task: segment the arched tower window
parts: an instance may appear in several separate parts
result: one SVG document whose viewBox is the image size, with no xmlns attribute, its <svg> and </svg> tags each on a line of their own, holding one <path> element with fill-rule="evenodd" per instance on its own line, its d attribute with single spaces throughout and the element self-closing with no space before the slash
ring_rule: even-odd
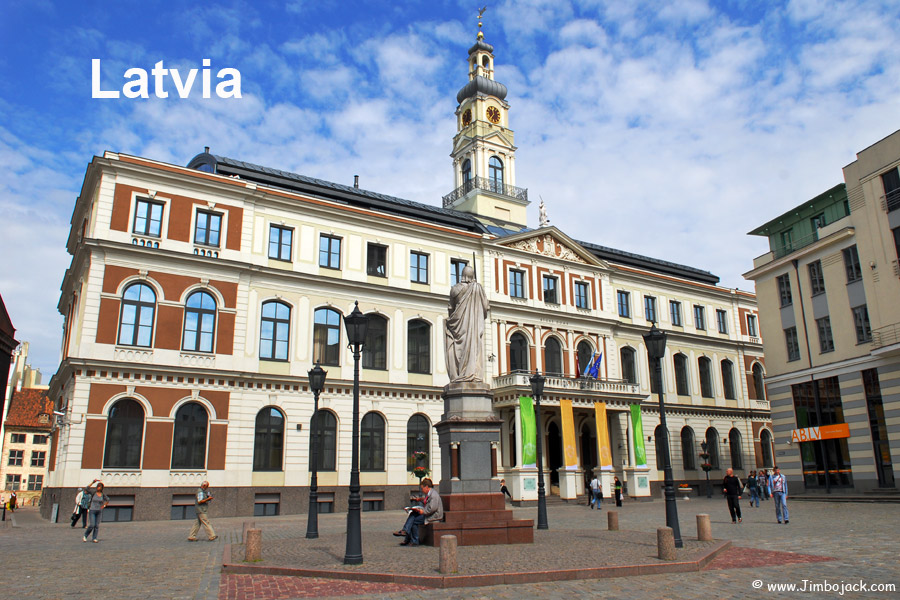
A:
<svg viewBox="0 0 900 600">
<path fill-rule="evenodd" d="M 462 164 L 461 174 L 462 176 L 462 184 L 467 185 L 471 182 L 472 178 L 472 173 L 471 162 L 469 159 L 465 159 Z"/>
<path fill-rule="evenodd" d="M 490 191 L 502 194 L 504 190 L 503 186 L 504 180 L 504 166 L 501 160 L 497 156 L 492 156 L 489 160 L 489 181 Z"/>
</svg>

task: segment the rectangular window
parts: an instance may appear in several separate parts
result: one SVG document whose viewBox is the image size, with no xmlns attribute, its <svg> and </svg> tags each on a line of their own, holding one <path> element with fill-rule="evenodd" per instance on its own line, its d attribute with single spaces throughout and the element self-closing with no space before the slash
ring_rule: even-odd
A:
<svg viewBox="0 0 900 600">
<path fill-rule="evenodd" d="M 386 259 L 387 247 L 382 245 L 369 243 L 367 247 L 367 276 L 386 277 Z"/>
<path fill-rule="evenodd" d="M 590 303 L 589 298 L 590 288 L 588 283 L 584 282 L 575 282 L 575 304 L 577 308 L 590 309 Z"/>
<path fill-rule="evenodd" d="M 8 466 L 23 466 L 23 460 L 24 450 L 10 450 L 8 460 Z"/>
<path fill-rule="evenodd" d="M 428 283 L 428 255 L 420 252 L 412 251 L 410 254 L 410 277 L 412 282 L 426 284 Z"/>
<path fill-rule="evenodd" d="M 222 215 L 214 212 L 203 210 L 198 210 L 196 217 L 194 237 L 194 243 L 197 244 L 218 247 L 220 238 Z"/>
<path fill-rule="evenodd" d="M 170 520 L 192 520 L 196 518 L 195 503 L 195 496 L 192 494 L 173 494 L 170 516 Z"/>
<path fill-rule="evenodd" d="M 32 451 L 31 458 L 31 467 L 45 467 L 46 452 L 44 451 Z"/>
<path fill-rule="evenodd" d="M 858 344 L 872 341 L 872 335 L 867 308 L 867 305 L 862 305 L 852 309 Z"/>
<path fill-rule="evenodd" d="M 811 294 L 816 295 L 825 292 L 825 287 L 821 261 L 816 261 L 808 265 L 811 289 Z"/>
<path fill-rule="evenodd" d="M 630 318 L 630 293 L 625 291 L 619 290 L 617 292 L 617 297 L 618 313 L 620 317 Z"/>
<path fill-rule="evenodd" d="M 881 175 L 885 195 L 886 207 L 889 212 L 893 211 L 900 207 L 900 170 L 894 168 Z"/>
<path fill-rule="evenodd" d="M 8 474 L 6 477 L 6 481 L 5 488 L 8 491 L 17 491 L 20 489 L 21 481 L 21 475 L 12 475 Z"/>
<path fill-rule="evenodd" d="M 280 494 L 276 493 L 258 493 L 255 495 L 254 510 L 254 516 L 276 516 L 279 514 Z"/>
<path fill-rule="evenodd" d="M 468 265 L 468 261 L 460 259 L 451 259 L 450 272 L 450 279 L 451 287 L 457 284 L 460 280 L 462 276 L 462 272 L 464 268 Z"/>
<path fill-rule="evenodd" d="M 43 475 L 28 475 L 27 491 L 40 491 L 42 488 L 43 479 Z"/>
<path fill-rule="evenodd" d="M 829 352 L 834 350 L 834 344 L 830 322 L 830 317 L 827 316 L 816 320 L 820 345 L 820 352 L 824 353 Z"/>
<path fill-rule="evenodd" d="M 652 322 L 657 322 L 656 302 L 656 298 L 651 296 L 644 296 L 644 300 L 645 316 L 646 320 Z"/>
<path fill-rule="evenodd" d="M 151 201 L 148 199 L 137 199 L 133 224 L 133 233 L 144 236 L 155 237 L 160 237 L 161 233 L 161 228 L 163 208 L 163 203 Z"/>
<path fill-rule="evenodd" d="M 290 262 L 292 254 L 292 247 L 293 229 L 276 225 L 270 225 L 270 232 L 268 258 Z"/>
<path fill-rule="evenodd" d="M 788 359 L 788 361 L 800 360 L 800 351 L 797 331 L 796 327 L 791 327 L 784 330 Z"/>
<path fill-rule="evenodd" d="M 747 315 L 748 335 L 752 337 L 757 337 L 758 333 L 757 332 L 757 317 L 754 315 Z"/>
<path fill-rule="evenodd" d="M 728 333 L 727 320 L 727 313 L 725 310 L 717 309 L 716 311 L 717 325 L 719 333 L 726 334 Z"/>
<path fill-rule="evenodd" d="M 334 512 L 334 492 L 318 492 L 318 514 L 329 514 Z"/>
<path fill-rule="evenodd" d="M 127 522 L 133 520 L 134 502 L 134 495 L 121 495 L 119 496 L 110 496 L 108 505 L 102 512 L 102 522 Z"/>
<path fill-rule="evenodd" d="M 375 492 L 363 492 L 362 499 L 362 511 L 367 512 L 384 511 L 384 492 Z"/>
<path fill-rule="evenodd" d="M 510 297 L 523 299 L 526 297 L 525 293 L 524 284 L 525 272 L 517 270 L 509 270 L 509 291 Z"/>
<path fill-rule="evenodd" d="M 544 275 L 542 278 L 543 286 L 543 298 L 546 303 L 555 304 L 559 304 L 558 289 L 557 290 L 558 282 L 556 277 Z"/>
<path fill-rule="evenodd" d="M 694 311 L 694 316 L 695 328 L 699 330 L 706 330 L 705 319 L 705 307 L 698 305 L 694 305 L 693 309 Z"/>
<path fill-rule="evenodd" d="M 670 312 L 671 322 L 673 326 L 682 326 L 682 309 L 681 302 L 675 301 L 670 301 Z"/>
<path fill-rule="evenodd" d="M 340 270 L 341 266 L 341 238 L 325 234 L 320 234 L 320 243 L 319 266 L 331 269 Z"/>
<path fill-rule="evenodd" d="M 803 442 L 799 444 L 799 452 L 805 488 L 824 487 L 826 474 L 829 478 L 831 487 L 852 487 L 852 474 L 847 438 L 821 440 L 814 442 Z M 797 428 L 804 428 L 845 423 L 838 377 L 832 377 L 813 381 L 808 381 L 791 386 Z M 815 393 L 813 386 L 818 386 L 818 394 Z"/>
<path fill-rule="evenodd" d="M 792 297 L 789 274 L 786 274 L 781 276 L 777 277 L 777 282 L 780 298 L 780 302 L 782 307 L 792 304 Z"/>
<path fill-rule="evenodd" d="M 859 280 L 862 278 L 862 273 L 858 253 L 856 245 L 843 249 L 843 256 L 848 284 Z"/>
<path fill-rule="evenodd" d="M 33 437 L 33 444 L 39 445 L 42 444 L 46 444 L 48 440 L 48 436 L 43 434 L 34 434 Z"/>
<path fill-rule="evenodd" d="M 14 444 L 19 443 L 26 443 L 26 434 L 22 433 L 12 433 L 10 437 L 10 442 Z"/>
</svg>

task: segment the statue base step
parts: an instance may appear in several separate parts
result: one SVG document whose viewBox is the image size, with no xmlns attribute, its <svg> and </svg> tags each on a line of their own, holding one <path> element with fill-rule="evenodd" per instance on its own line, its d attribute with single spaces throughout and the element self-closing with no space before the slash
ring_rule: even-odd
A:
<svg viewBox="0 0 900 600">
<path fill-rule="evenodd" d="M 500 493 L 456 493 L 442 496 L 444 507 L 444 521 L 424 524 L 420 533 L 421 544 L 439 547 L 441 535 L 456 535 L 458 546 L 512 544 L 533 543 L 534 533 L 534 522 L 530 519 L 514 519 L 512 511 L 506 508 L 504 495 Z"/>
</svg>

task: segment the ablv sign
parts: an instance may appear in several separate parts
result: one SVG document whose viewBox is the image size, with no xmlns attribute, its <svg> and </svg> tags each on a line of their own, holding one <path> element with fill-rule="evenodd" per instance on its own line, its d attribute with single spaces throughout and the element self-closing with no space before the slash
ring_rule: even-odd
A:
<svg viewBox="0 0 900 600">
<path fill-rule="evenodd" d="M 828 439 L 846 438 L 850 437 L 849 425 L 845 423 L 832 425 L 797 429 L 792 430 L 791 437 L 791 441 L 797 443 L 823 440 Z"/>
</svg>

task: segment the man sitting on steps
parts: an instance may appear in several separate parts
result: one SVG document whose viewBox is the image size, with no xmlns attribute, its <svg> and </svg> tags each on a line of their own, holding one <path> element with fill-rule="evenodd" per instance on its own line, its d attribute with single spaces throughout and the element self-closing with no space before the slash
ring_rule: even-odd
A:
<svg viewBox="0 0 900 600">
<path fill-rule="evenodd" d="M 409 515 L 402 530 L 394 532 L 394 536 L 401 536 L 405 538 L 399 545 L 406 546 L 419 546 L 419 526 L 425 523 L 443 520 L 443 507 L 441 498 L 433 486 L 431 478 L 423 478 L 420 483 L 420 488 L 425 496 L 425 503 L 423 507 L 414 507 L 409 510 Z"/>
</svg>

